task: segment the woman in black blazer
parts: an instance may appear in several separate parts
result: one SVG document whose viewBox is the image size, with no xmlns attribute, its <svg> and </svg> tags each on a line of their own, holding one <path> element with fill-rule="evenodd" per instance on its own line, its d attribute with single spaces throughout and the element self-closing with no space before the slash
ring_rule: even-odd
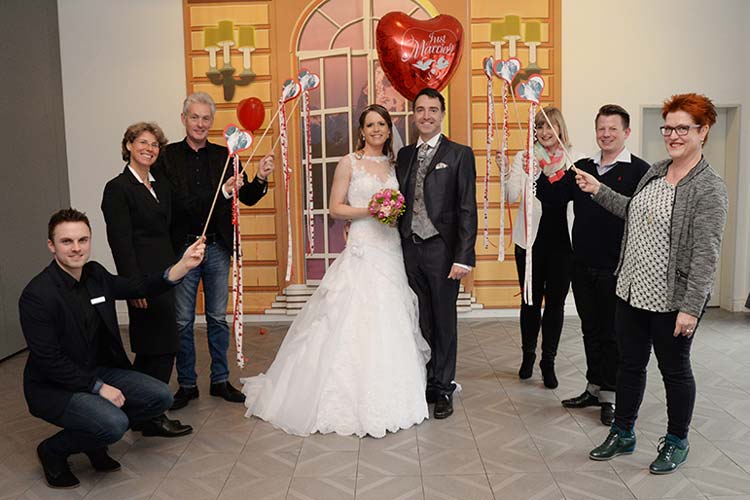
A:
<svg viewBox="0 0 750 500">
<path fill-rule="evenodd" d="M 127 163 L 122 173 L 106 184 L 101 207 L 105 217 L 108 242 L 119 274 L 128 277 L 139 276 L 162 271 L 176 261 L 170 238 L 171 193 L 168 181 L 150 172 L 167 140 L 160 127 L 154 123 L 139 122 L 127 128 L 122 141 L 122 157 Z M 168 384 L 179 345 L 175 315 L 174 291 L 170 289 L 162 294 L 128 300 L 130 346 L 135 355 L 134 369 Z M 142 429 L 145 435 L 185 435 L 193 429 L 161 416 Z"/>
</svg>

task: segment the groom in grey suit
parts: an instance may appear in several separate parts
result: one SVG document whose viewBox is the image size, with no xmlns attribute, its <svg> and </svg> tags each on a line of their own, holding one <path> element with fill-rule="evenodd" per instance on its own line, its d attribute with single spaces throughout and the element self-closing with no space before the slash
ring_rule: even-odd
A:
<svg viewBox="0 0 750 500">
<path fill-rule="evenodd" d="M 453 412 L 452 400 L 456 365 L 457 341 L 457 322 L 456 303 L 461 279 L 467 275 L 475 264 L 475 244 L 477 229 L 476 184 L 475 159 L 471 148 L 451 141 L 441 134 L 442 121 L 445 115 L 445 100 L 439 92 L 426 87 L 418 93 L 413 103 L 415 124 L 419 132 L 418 143 L 403 147 L 398 153 L 396 171 L 400 188 L 406 199 L 406 213 L 398 220 L 408 281 L 418 298 L 421 330 L 432 351 L 432 356 L 427 366 L 427 401 L 435 404 L 434 415 L 436 419 L 448 418 Z"/>
</svg>

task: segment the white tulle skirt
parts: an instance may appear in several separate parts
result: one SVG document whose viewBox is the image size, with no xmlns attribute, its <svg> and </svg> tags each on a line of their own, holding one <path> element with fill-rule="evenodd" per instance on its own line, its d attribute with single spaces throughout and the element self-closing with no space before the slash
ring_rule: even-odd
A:
<svg viewBox="0 0 750 500">
<path fill-rule="evenodd" d="M 407 282 L 398 237 L 394 229 L 388 228 L 390 232 L 383 242 L 357 243 L 356 234 L 350 236 L 349 244 L 328 271 L 319 287 L 292 324 L 268 372 L 242 380 L 248 416 L 254 415 L 291 434 L 305 436 L 315 432 L 378 437 L 419 423 L 429 416 L 425 398 L 426 368 L 431 351 L 419 331 L 417 299 Z"/>
</svg>

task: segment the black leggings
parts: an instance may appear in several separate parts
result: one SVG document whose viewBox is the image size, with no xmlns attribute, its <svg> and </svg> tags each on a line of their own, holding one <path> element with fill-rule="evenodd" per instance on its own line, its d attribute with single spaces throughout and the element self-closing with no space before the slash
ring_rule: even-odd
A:
<svg viewBox="0 0 750 500">
<path fill-rule="evenodd" d="M 571 277 L 572 256 L 569 245 L 567 249 L 553 251 L 545 245 L 539 245 L 535 243 L 532 252 L 532 305 L 526 304 L 522 297 L 521 303 L 520 320 L 523 353 L 532 353 L 536 351 L 538 334 L 541 326 L 542 334 L 542 359 L 553 360 L 556 355 L 562 328 L 565 301 L 569 288 Z M 521 291 L 524 285 L 526 250 L 515 245 L 515 259 Z M 542 298 L 544 298 L 544 311 L 542 314 Z"/>
<path fill-rule="evenodd" d="M 677 312 L 658 313 L 635 308 L 618 298 L 615 316 L 615 328 L 619 349 L 620 360 L 617 378 L 615 424 L 625 431 L 633 429 L 646 387 L 647 370 L 652 344 L 666 390 L 668 425 L 667 432 L 683 439 L 687 437 L 696 397 L 696 386 L 690 363 L 690 351 L 693 337 L 673 336 Z"/>
</svg>

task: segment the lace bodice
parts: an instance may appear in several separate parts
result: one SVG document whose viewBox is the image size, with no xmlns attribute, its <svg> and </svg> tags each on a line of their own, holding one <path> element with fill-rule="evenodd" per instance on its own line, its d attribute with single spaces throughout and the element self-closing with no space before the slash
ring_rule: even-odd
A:
<svg viewBox="0 0 750 500">
<path fill-rule="evenodd" d="M 347 202 L 354 207 L 366 207 L 375 193 L 386 188 L 399 189 L 394 167 L 385 156 L 377 157 L 366 156 L 358 157 L 355 153 L 351 153 L 341 161 L 348 162 L 351 168 L 351 178 L 347 195 Z M 371 218 L 353 220 L 351 226 L 349 236 L 348 246 L 360 243 L 394 245 L 400 245 L 397 229 L 387 226 Z"/>
</svg>

